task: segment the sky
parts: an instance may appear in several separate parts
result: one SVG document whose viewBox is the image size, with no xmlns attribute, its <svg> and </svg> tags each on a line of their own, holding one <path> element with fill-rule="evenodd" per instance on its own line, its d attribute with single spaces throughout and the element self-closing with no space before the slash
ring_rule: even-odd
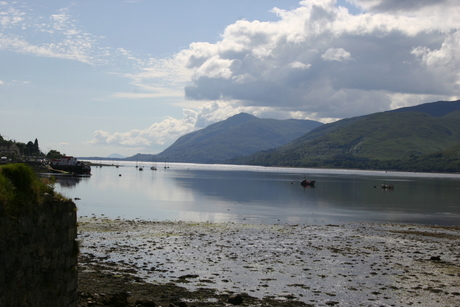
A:
<svg viewBox="0 0 460 307">
<path fill-rule="evenodd" d="M 76 0 L 0 1 L 0 134 L 3 138 L 25 143 L 38 139 L 40 148 L 45 154 L 51 150 L 75 156 L 107 156 L 113 153 L 129 156 L 139 153 L 160 153 L 179 137 L 242 112 L 262 118 L 289 119 L 308 119 L 328 123 L 340 119 L 429 102 L 460 99 L 460 0 L 196 0 Z"/>
</svg>

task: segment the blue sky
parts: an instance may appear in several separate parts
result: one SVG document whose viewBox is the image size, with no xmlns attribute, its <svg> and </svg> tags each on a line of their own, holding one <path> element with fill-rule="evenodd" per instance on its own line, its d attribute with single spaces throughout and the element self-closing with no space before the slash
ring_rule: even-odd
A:
<svg viewBox="0 0 460 307">
<path fill-rule="evenodd" d="M 60 1 L 43 0 L 39 1 L 0 1 L 0 135 L 23 143 L 38 138 L 41 149 L 46 153 L 52 148 L 73 156 L 106 156 L 115 152 L 128 156 L 138 153 L 159 153 L 181 136 L 243 111 L 262 118 L 292 118 L 317 120 L 326 123 L 339 119 L 433 101 L 460 99 L 460 19 L 458 15 L 460 4 L 454 0 L 384 0 L 308 0 L 302 1 L 280 0 L 179 0 L 175 1 L 133 0 L 98 0 Z"/>
</svg>

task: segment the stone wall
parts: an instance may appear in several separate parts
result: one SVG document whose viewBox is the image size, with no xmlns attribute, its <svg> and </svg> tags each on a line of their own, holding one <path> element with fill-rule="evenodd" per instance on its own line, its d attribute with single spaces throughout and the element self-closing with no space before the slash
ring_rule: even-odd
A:
<svg viewBox="0 0 460 307">
<path fill-rule="evenodd" d="M 26 216 L 13 217 L 9 216 L 0 216 L 0 307 L 18 306 L 37 307 L 41 306 L 66 307 L 77 307 L 77 266 L 78 246 L 76 240 L 77 232 L 76 207 L 74 202 L 52 201 L 33 208 Z"/>
</svg>

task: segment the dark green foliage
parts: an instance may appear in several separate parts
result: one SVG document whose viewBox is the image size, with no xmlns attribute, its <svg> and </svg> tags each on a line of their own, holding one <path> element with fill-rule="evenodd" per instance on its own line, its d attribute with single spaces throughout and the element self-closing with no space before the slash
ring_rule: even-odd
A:
<svg viewBox="0 0 460 307">
<path fill-rule="evenodd" d="M 1 212 L 12 215 L 19 215 L 22 213 L 27 211 L 30 206 L 36 205 L 40 205 L 44 199 L 44 195 L 53 195 L 54 191 L 53 186 L 50 184 L 38 179 L 31 168 L 23 164 L 11 164 L 0 167 L 0 202 Z"/>
<path fill-rule="evenodd" d="M 380 160 L 357 157 L 352 155 L 339 155 L 326 159 L 320 159 L 303 162 L 298 160 L 293 160 L 287 163 L 282 155 L 272 152 L 261 152 L 259 157 L 253 154 L 253 160 L 246 162 L 245 157 L 233 158 L 230 162 L 234 164 L 242 164 L 276 166 L 304 167 L 321 168 L 361 169 L 378 170 L 388 170 L 418 172 L 435 172 L 460 173 L 460 144 L 446 150 L 418 156 L 412 155 L 405 159 Z"/>
<path fill-rule="evenodd" d="M 46 158 L 51 159 L 59 159 L 64 155 L 59 152 L 60 151 L 55 150 L 51 150 L 47 153 Z"/>
<path fill-rule="evenodd" d="M 26 144 L 26 143 L 19 142 L 8 140 L 10 141 L 4 140 L 4 138 L 0 136 L 0 144 L 15 145 L 19 148 L 20 154 L 24 156 L 44 156 L 44 154 L 40 151 L 38 141 L 36 138 L 34 142 L 30 141 Z"/>
<path fill-rule="evenodd" d="M 39 149 L 38 141 L 36 138 L 34 143 L 30 141 L 27 143 L 25 148 L 26 148 L 25 152 L 23 152 L 23 154 L 28 155 L 40 155 L 42 154 Z"/>
<path fill-rule="evenodd" d="M 13 164 L 2 167 L 1 174 L 9 180 L 16 189 L 23 190 L 27 190 L 31 188 L 33 184 L 36 179 L 36 177 L 32 169 L 23 164 Z"/>
</svg>

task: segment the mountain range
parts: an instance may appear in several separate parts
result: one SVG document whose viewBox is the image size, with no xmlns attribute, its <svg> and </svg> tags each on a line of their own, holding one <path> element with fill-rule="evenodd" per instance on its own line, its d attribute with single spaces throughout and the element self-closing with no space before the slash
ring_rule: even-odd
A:
<svg viewBox="0 0 460 307">
<path fill-rule="evenodd" d="M 301 120 L 291 119 L 287 120 L 261 119 L 245 113 L 240 113 L 220 122 L 211 125 L 205 128 L 185 135 L 181 137 L 169 147 L 154 158 L 158 161 L 204 163 L 217 163 L 228 160 L 237 156 L 249 155 L 259 151 L 282 146 L 300 137 L 313 129 L 322 125 L 322 123 L 309 120 Z"/>
<path fill-rule="evenodd" d="M 255 153 L 249 156 L 232 159 L 230 163 L 265 165 L 269 166 L 338 167 L 375 168 L 395 168 L 408 169 L 398 164 L 413 165 L 414 169 L 418 168 L 413 164 L 414 160 L 432 159 L 432 154 L 450 155 L 449 164 L 458 163 L 460 168 L 459 159 L 455 160 L 460 142 L 460 100 L 456 101 L 442 101 L 430 103 L 341 120 L 334 123 L 322 125 L 299 138 L 285 145 L 275 149 Z"/>
<path fill-rule="evenodd" d="M 261 119 L 245 113 L 241 113 L 197 131 L 182 136 L 173 144 L 157 156 L 138 154 L 125 160 L 206 163 L 221 163 L 275 166 L 377 169 L 389 169 L 411 171 L 427 171 L 460 172 L 460 100 L 456 101 L 441 101 L 429 103 L 361 116 L 343 119 L 333 123 L 327 124 L 306 120 L 287 120 Z"/>
</svg>

